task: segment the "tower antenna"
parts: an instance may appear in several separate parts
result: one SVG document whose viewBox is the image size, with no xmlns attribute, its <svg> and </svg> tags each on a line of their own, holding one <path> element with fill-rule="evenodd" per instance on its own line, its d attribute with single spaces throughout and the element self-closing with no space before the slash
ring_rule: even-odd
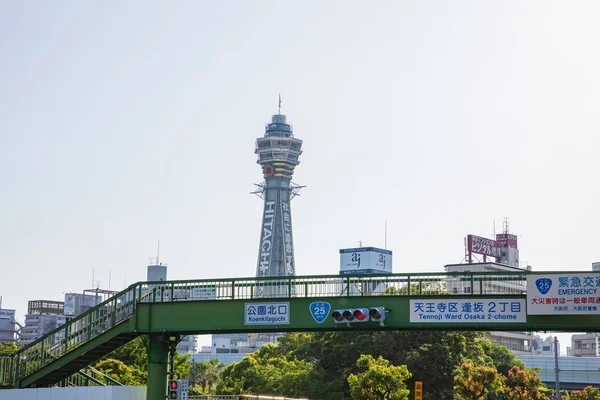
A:
<svg viewBox="0 0 600 400">
<path fill-rule="evenodd" d="M 507 234 L 509 233 L 509 217 L 504 217 L 503 228 L 504 232 L 502 233 Z"/>
<path fill-rule="evenodd" d="M 384 249 L 387 250 L 387 221 L 385 221 L 385 236 L 384 245 Z"/>
<path fill-rule="evenodd" d="M 281 102 L 282 104 L 281 98 L 281 94 L 279 93 L 278 111 L 279 116 L 281 113 Z"/>
<path fill-rule="evenodd" d="M 159 261 L 160 249 L 160 239 L 158 239 L 157 252 L 156 265 L 160 265 Z"/>
</svg>

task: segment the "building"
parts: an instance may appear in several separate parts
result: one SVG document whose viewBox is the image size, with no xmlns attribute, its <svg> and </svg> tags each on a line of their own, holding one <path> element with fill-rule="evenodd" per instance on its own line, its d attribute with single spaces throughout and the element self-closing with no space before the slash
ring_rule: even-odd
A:
<svg viewBox="0 0 600 400">
<path fill-rule="evenodd" d="M 106 292 L 100 289 L 96 289 L 97 293 L 88 293 L 85 290 L 83 294 L 77 293 L 65 293 L 64 310 L 64 315 L 75 317 L 85 312 L 104 301 L 105 297 L 101 292 Z"/>
<path fill-rule="evenodd" d="M 21 330 L 20 340 L 21 344 L 25 345 L 34 341 L 69 321 L 72 317 L 64 316 L 64 302 L 45 300 L 32 300 L 28 302 L 28 311 L 25 317 L 25 325 Z"/>
<path fill-rule="evenodd" d="M 571 350 L 572 356 L 577 357 L 598 357 L 598 337 L 596 333 L 585 333 L 581 334 L 576 334 L 572 335 L 571 342 Z"/>
<path fill-rule="evenodd" d="M 545 339 L 537 335 L 534 335 L 532 342 L 532 352 L 537 355 L 542 356 L 555 356 L 555 349 L 554 338 L 551 336 L 547 336 Z M 557 343 L 558 351 L 559 356 L 560 354 L 560 343 Z"/>
<path fill-rule="evenodd" d="M 559 376 L 560 386 L 561 390 L 581 390 L 587 386 L 592 386 L 596 387 L 600 385 L 600 358 L 592 357 L 571 357 L 560 356 L 556 360 L 554 356 L 534 355 L 518 355 L 517 358 L 524 362 L 527 368 L 535 368 L 539 369 L 539 375 L 542 381 L 546 384 L 548 388 L 554 389 L 556 380 L 556 361 L 558 361 Z"/>
<path fill-rule="evenodd" d="M 256 139 L 255 153 L 259 156 L 257 162 L 262 168 L 264 182 L 257 185 L 259 189 L 255 193 L 264 200 L 264 206 L 259 246 L 256 277 L 284 276 L 295 276 L 295 265 L 290 201 L 297 193 L 301 187 L 291 182 L 294 170 L 299 163 L 299 157 L 302 152 L 302 141 L 294 138 L 292 126 L 286 122 L 286 116 L 279 113 L 272 116 L 272 122 L 266 125 L 264 137 Z"/>
<path fill-rule="evenodd" d="M 147 266 L 147 282 L 163 282 L 167 280 L 167 265 L 158 262 L 158 256 L 154 264 L 151 259 L 151 264 Z M 177 351 L 182 354 L 190 353 L 193 354 L 198 351 L 198 335 L 189 335 L 183 337 L 177 346 Z"/>
<path fill-rule="evenodd" d="M 197 353 L 198 349 L 198 335 L 187 335 L 189 336 L 184 336 L 177 346 L 177 351 L 182 354 L 190 353 L 193 354 Z"/>
<path fill-rule="evenodd" d="M 14 342 L 15 340 L 16 327 L 15 318 L 15 310 L 2 309 L 0 301 L 0 343 L 5 342 Z"/>
<path fill-rule="evenodd" d="M 519 268 L 520 264 L 519 257 L 518 240 L 517 236 L 509 233 L 509 227 L 508 218 L 505 217 L 503 233 L 499 234 L 495 234 L 495 239 L 491 239 L 469 234 L 466 238 L 465 243 L 465 260 L 469 263 L 473 263 L 474 255 L 477 254 L 483 257 L 483 263 L 487 263 L 488 261 L 493 259 L 497 263 Z"/>
<path fill-rule="evenodd" d="M 476 272 L 513 272 L 518 274 L 526 272 L 531 268 L 525 269 L 514 266 L 493 262 L 482 263 L 452 264 L 443 266 L 447 273 L 454 273 L 458 276 L 447 279 L 447 290 L 452 293 L 477 294 L 484 294 L 488 295 L 499 294 L 524 294 L 526 291 L 526 285 L 525 281 L 508 279 L 502 282 L 481 280 L 477 282 L 461 279 L 459 273 Z M 532 332 L 507 332 L 493 331 L 485 336 L 493 343 L 508 347 L 514 354 L 532 354 L 532 343 L 534 338 Z"/>
</svg>

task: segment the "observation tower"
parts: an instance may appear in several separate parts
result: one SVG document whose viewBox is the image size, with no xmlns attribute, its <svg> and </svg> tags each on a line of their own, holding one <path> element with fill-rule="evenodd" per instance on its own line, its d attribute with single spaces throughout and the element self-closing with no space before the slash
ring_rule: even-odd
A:
<svg viewBox="0 0 600 400">
<path fill-rule="evenodd" d="M 258 157 L 257 163 L 261 166 L 264 179 L 262 183 L 256 184 L 257 189 L 254 193 L 264 200 L 264 205 L 258 256 L 256 277 L 282 276 L 295 276 L 295 265 L 290 200 L 295 197 L 303 186 L 297 185 L 291 181 L 295 168 L 299 163 L 299 157 L 302 153 L 302 141 L 294 137 L 292 125 L 288 123 L 285 115 L 281 114 L 281 98 L 279 98 L 279 112 L 272 116 L 271 123 L 266 124 L 264 137 L 257 138 L 255 152 Z"/>
</svg>

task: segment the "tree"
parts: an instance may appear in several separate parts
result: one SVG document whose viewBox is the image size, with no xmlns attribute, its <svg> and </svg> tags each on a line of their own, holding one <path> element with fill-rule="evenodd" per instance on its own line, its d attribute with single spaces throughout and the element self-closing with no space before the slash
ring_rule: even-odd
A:
<svg viewBox="0 0 600 400">
<path fill-rule="evenodd" d="M 95 366 L 95 368 L 126 386 L 142 386 L 146 384 L 146 373 L 134 367 L 127 366 L 126 364 L 119 360 L 113 359 L 106 359 L 99 362 Z"/>
<path fill-rule="evenodd" d="M 95 368 L 100 369 L 99 367 L 104 361 L 111 360 L 116 360 L 121 362 L 126 366 L 130 368 L 135 377 L 140 377 L 142 385 L 146 384 L 147 377 L 149 338 L 148 336 L 139 336 L 128 343 L 115 350 L 110 353 L 97 363 L 95 364 Z M 191 354 L 182 355 L 175 352 L 174 363 L 176 376 L 181 377 L 188 376 L 191 368 L 189 361 Z M 115 377 L 117 381 L 124 383 L 119 377 Z"/>
<path fill-rule="evenodd" d="M 322 376 L 315 369 L 312 363 L 283 356 L 278 348 L 272 344 L 261 346 L 261 349 L 243 358 L 240 362 L 231 364 L 223 371 L 221 382 L 217 387 L 217 394 L 268 394 L 292 397 L 301 397 L 318 398 L 319 388 L 314 382 L 322 382 Z"/>
<path fill-rule="evenodd" d="M 521 370 L 525 369 L 525 364 L 514 355 L 507 347 L 492 343 L 488 340 L 484 340 L 482 343 L 483 349 L 486 355 L 490 356 L 493 365 L 497 368 L 498 372 L 507 377 L 509 370 L 515 366 L 519 367 Z"/>
<path fill-rule="evenodd" d="M 503 383 L 503 375 L 499 374 L 495 367 L 481 366 L 476 366 L 471 362 L 463 362 L 461 366 L 456 370 L 456 374 L 454 378 L 454 385 L 455 399 L 462 400 L 483 400 L 487 399 L 488 394 L 502 389 Z"/>
<path fill-rule="evenodd" d="M 507 399 L 508 400 L 547 400 L 548 398 L 544 393 L 545 386 L 536 372 L 533 370 L 522 369 L 517 366 L 515 366 L 508 371 L 508 375 L 505 381 L 504 393 Z"/>
<path fill-rule="evenodd" d="M 376 359 L 369 355 L 361 355 L 356 364 L 360 368 L 366 369 L 365 371 L 349 375 L 348 381 L 352 398 L 358 400 L 407 400 L 410 392 L 406 387 L 405 381 L 412 376 L 405 365 L 399 366 L 390 365 L 389 361 L 380 356 Z"/>
<path fill-rule="evenodd" d="M 17 352 L 19 348 L 19 345 L 13 342 L 1 342 L 0 345 L 0 354 L 13 354 Z"/>
<path fill-rule="evenodd" d="M 589 386 L 580 391 L 574 391 L 570 392 L 567 396 L 561 396 L 562 400 L 600 400 L 600 391 L 598 388 L 594 388 Z"/>
<path fill-rule="evenodd" d="M 192 387 L 193 394 L 201 394 L 203 393 L 208 394 L 212 392 L 213 387 L 217 385 L 220 381 L 222 372 L 225 370 L 226 365 L 215 358 L 211 360 L 198 363 L 193 363 L 190 371 L 191 383 L 192 386 L 198 383 L 197 387 Z"/>
</svg>

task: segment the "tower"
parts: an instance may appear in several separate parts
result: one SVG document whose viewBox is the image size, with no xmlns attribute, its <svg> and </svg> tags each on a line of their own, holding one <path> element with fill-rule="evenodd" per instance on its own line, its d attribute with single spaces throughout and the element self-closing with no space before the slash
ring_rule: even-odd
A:
<svg viewBox="0 0 600 400">
<path fill-rule="evenodd" d="M 257 138 L 255 152 L 258 157 L 257 163 L 262 167 L 264 182 L 257 184 L 257 190 L 253 193 L 264 199 L 264 205 L 259 246 L 256 277 L 280 276 L 295 276 L 295 266 L 292 227 L 290 200 L 297 195 L 302 186 L 296 185 L 291 181 L 295 167 L 299 164 L 299 157 L 302 152 L 302 141 L 294 138 L 292 125 L 286 122 L 286 116 L 279 113 L 272 116 L 272 123 L 266 124 L 264 137 Z"/>
</svg>

